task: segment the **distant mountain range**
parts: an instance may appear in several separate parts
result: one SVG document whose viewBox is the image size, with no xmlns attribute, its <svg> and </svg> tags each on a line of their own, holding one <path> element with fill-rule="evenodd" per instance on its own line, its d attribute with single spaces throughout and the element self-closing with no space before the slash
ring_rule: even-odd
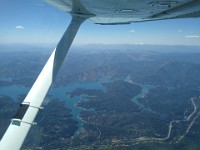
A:
<svg viewBox="0 0 200 150">
<path fill-rule="evenodd" d="M 103 45 L 94 47 L 94 45 L 87 45 L 82 47 L 74 47 L 69 53 L 59 73 L 54 85 L 66 84 L 77 81 L 92 81 L 97 80 L 102 77 L 120 78 L 123 79 L 130 75 L 131 81 L 147 84 L 193 88 L 198 88 L 200 81 L 199 75 L 200 73 L 200 48 L 196 46 L 167 46 L 159 45 L 161 46 L 145 45 Z M 31 86 L 34 81 L 47 60 L 50 53 L 42 48 L 40 52 L 39 50 L 33 51 L 34 47 L 30 47 L 30 50 L 26 50 L 12 51 L 11 53 L 11 48 L 0 46 L 1 50 L 0 61 L 0 81 L 1 85 L 18 84 L 27 86 Z M 1 80 L 4 78 L 12 78 L 12 80 L 7 81 Z M 20 83 L 22 78 L 24 78 L 24 82 Z M 6 49 L 10 49 L 7 52 Z M 19 46 L 16 48 L 20 49 Z M 97 49 L 101 48 L 101 50 Z"/>
<path fill-rule="evenodd" d="M 177 87 L 194 88 L 198 88 L 200 85 L 200 65 L 194 64 L 185 63 L 173 62 L 169 62 L 167 63 L 161 64 L 159 68 L 151 74 L 144 76 L 143 83 L 150 84 L 159 85 L 163 85 L 171 87 Z"/>
</svg>

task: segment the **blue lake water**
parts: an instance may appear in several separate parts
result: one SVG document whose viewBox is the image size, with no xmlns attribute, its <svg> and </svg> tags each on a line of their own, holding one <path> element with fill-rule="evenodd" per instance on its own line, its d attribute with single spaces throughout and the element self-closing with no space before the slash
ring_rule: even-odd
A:
<svg viewBox="0 0 200 150">
<path fill-rule="evenodd" d="M 9 96 L 10 97 L 14 100 L 17 101 L 19 95 L 24 94 L 26 95 L 28 93 L 29 89 L 29 88 L 23 86 L 14 85 L 10 86 L 0 87 L 0 94 Z"/>
<path fill-rule="evenodd" d="M 86 95 L 76 96 L 70 99 L 70 94 L 67 94 L 78 88 L 90 89 L 103 90 L 101 91 L 106 92 L 106 89 L 101 83 L 97 82 L 77 82 L 72 84 L 71 84 L 67 86 L 63 86 L 55 88 L 50 89 L 49 94 L 52 95 L 52 98 L 59 98 L 60 100 L 64 100 L 66 103 L 67 108 L 70 108 L 72 111 L 73 118 L 79 122 L 78 127 L 79 125 L 79 130 L 78 128 L 77 133 L 81 128 L 83 125 L 82 119 L 81 121 L 79 117 L 78 117 L 80 112 L 84 109 L 83 108 L 77 107 L 76 106 L 76 105 L 78 102 L 87 100 L 88 99 L 84 96 Z"/>
<path fill-rule="evenodd" d="M 153 88 L 152 86 L 144 85 L 140 85 L 141 89 L 142 87 L 141 93 L 136 96 L 130 100 L 138 106 L 145 111 L 152 112 L 154 112 L 148 107 L 147 107 L 143 104 L 138 101 L 139 98 L 144 98 L 145 95 L 148 94 L 149 90 Z"/>
<path fill-rule="evenodd" d="M 79 117 L 78 118 L 79 114 L 83 109 L 79 107 L 76 107 L 76 104 L 81 101 L 85 101 L 87 100 L 86 95 L 76 96 L 72 98 L 70 98 L 70 94 L 68 94 L 78 88 L 101 90 L 104 92 L 106 92 L 107 91 L 105 87 L 101 84 L 104 83 L 112 81 L 107 78 L 105 78 L 105 82 L 102 78 L 100 83 L 99 81 L 96 82 L 77 82 L 70 84 L 67 86 L 63 86 L 52 88 L 49 90 L 48 95 L 50 95 L 51 99 L 57 99 L 62 100 L 66 102 L 66 107 L 72 110 L 72 112 L 73 118 L 79 122 L 79 128 L 81 128 L 83 124 Z M 2 95 L 6 95 L 10 97 L 17 102 L 19 94 L 20 95 L 27 95 L 27 94 L 30 89 L 30 88 L 22 86 L 14 85 L 10 86 L 0 87 L 0 94 Z M 48 97 L 46 97 L 45 100 L 48 100 Z M 92 111 L 92 109 L 91 109 L 87 111 Z"/>
<path fill-rule="evenodd" d="M 128 75 L 125 79 L 126 82 L 138 85 L 142 88 L 141 93 L 132 98 L 131 101 L 138 106 L 139 106 L 139 108 L 143 109 L 145 111 L 152 112 L 152 110 L 144 105 L 138 101 L 139 98 L 143 98 L 147 93 L 148 95 L 149 90 L 156 87 L 149 85 L 135 83 L 133 83 L 130 77 L 130 75 Z"/>
<path fill-rule="evenodd" d="M 117 80 L 121 80 L 120 79 L 116 79 L 112 80 L 112 79 L 108 77 L 104 77 L 95 82 L 77 82 L 70 84 L 66 86 L 55 87 L 51 88 L 48 94 L 48 96 L 49 94 L 51 99 L 57 99 L 62 100 L 66 102 L 66 107 L 72 110 L 72 112 L 73 118 L 79 122 L 79 128 L 78 132 L 80 130 L 83 124 L 83 121 L 78 117 L 80 112 L 83 111 L 83 108 L 77 107 L 76 106 L 77 103 L 81 101 L 87 101 L 87 95 L 84 95 L 76 96 L 72 98 L 70 98 L 70 93 L 76 89 L 79 88 L 90 89 L 101 90 L 104 92 L 108 91 L 107 90 L 106 87 L 103 86 L 103 83 L 111 83 Z M 24 94 L 22 95 L 26 95 L 30 89 L 30 88 L 25 87 L 21 86 L 13 85 L 12 86 L 2 87 L 0 89 L 0 94 L 9 96 L 14 100 L 16 101 L 17 100 L 19 95 Z M 124 81 L 134 84 L 140 85 L 140 86 L 142 89 L 141 93 L 131 99 L 131 101 L 145 111 L 151 112 L 152 113 L 156 113 L 149 108 L 145 106 L 137 100 L 139 99 L 137 98 L 141 98 L 143 97 L 148 93 L 151 88 L 156 88 L 150 85 L 146 85 L 134 83 L 130 80 L 130 76 L 127 76 L 127 77 Z M 46 102 L 48 99 L 48 97 L 46 97 Z M 94 111 L 91 109 L 87 111 Z"/>
<path fill-rule="evenodd" d="M 138 85 L 142 88 L 141 93 L 132 98 L 131 101 L 135 104 L 141 109 L 144 111 L 158 115 L 162 118 L 165 117 L 165 114 L 162 114 L 155 111 L 141 103 L 138 99 L 143 98 L 148 94 L 150 89 L 153 89 L 157 87 L 157 86 L 142 84 L 140 84 L 132 82 L 131 77 L 130 79 L 130 75 L 129 75 L 125 78 L 124 82 L 125 80 L 126 82 Z"/>
</svg>

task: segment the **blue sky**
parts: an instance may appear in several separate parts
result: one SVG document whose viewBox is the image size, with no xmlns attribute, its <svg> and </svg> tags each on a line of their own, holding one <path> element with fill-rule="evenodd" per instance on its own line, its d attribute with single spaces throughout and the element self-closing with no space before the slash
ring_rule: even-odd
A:
<svg viewBox="0 0 200 150">
<path fill-rule="evenodd" d="M 50 44 L 56 45 L 57 43 L 69 24 L 71 19 L 70 15 L 67 14 L 47 4 L 41 0 L 0 0 L 0 14 L 1 18 L 0 29 L 0 44 L 14 44 L 14 43 L 47 45 Z M 177 19 L 175 20 L 168 20 L 148 22 L 138 23 L 128 25 L 124 25 L 106 26 L 96 25 L 89 21 L 86 21 L 81 27 L 74 41 L 74 44 L 148 44 L 191 45 L 200 45 L 200 19 Z"/>
</svg>

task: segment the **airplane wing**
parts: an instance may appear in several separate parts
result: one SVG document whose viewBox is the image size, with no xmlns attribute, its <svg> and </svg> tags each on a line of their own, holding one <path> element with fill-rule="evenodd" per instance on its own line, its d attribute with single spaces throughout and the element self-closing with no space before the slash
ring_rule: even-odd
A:
<svg viewBox="0 0 200 150">
<path fill-rule="evenodd" d="M 0 143 L 0 150 L 19 150 L 21 147 L 25 138 L 29 131 L 32 125 L 35 125 L 34 120 L 39 110 L 42 109 L 41 105 L 66 55 L 78 30 L 80 26 L 84 20 L 88 19 L 92 21 L 97 24 L 109 25 L 110 24 L 125 24 L 135 22 L 139 22 L 156 20 L 167 19 L 181 18 L 192 17 L 200 17 L 200 0 L 44 0 L 56 7 L 66 12 L 71 14 L 72 20 L 68 28 L 50 57 L 37 79 L 26 97 L 22 103 L 17 113 L 13 118 L 11 122 Z"/>
<path fill-rule="evenodd" d="M 200 17 L 200 0 L 44 0 L 52 5 L 66 12 L 73 14 L 77 13 L 87 15 L 94 15 L 88 19 L 97 24 L 122 24 L 138 22 L 157 20 L 165 19 L 182 18 L 196 17 Z M 81 7 L 76 10 L 73 10 L 73 3 L 79 3 Z"/>
</svg>

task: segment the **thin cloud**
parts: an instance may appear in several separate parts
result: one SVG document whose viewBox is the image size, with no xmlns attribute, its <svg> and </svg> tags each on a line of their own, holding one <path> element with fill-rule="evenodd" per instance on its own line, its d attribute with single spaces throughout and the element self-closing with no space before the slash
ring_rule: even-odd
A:
<svg viewBox="0 0 200 150">
<path fill-rule="evenodd" d="M 200 38 L 200 35 L 186 35 L 185 38 Z"/>
<path fill-rule="evenodd" d="M 17 28 L 15 29 L 21 29 L 21 30 L 25 29 L 23 26 L 19 25 L 15 27 Z"/>
<path fill-rule="evenodd" d="M 178 30 L 176 31 L 178 32 L 182 32 L 184 31 L 180 29 Z"/>
<path fill-rule="evenodd" d="M 134 30 L 129 30 L 129 32 L 133 33 L 134 32 L 136 31 Z"/>
</svg>

